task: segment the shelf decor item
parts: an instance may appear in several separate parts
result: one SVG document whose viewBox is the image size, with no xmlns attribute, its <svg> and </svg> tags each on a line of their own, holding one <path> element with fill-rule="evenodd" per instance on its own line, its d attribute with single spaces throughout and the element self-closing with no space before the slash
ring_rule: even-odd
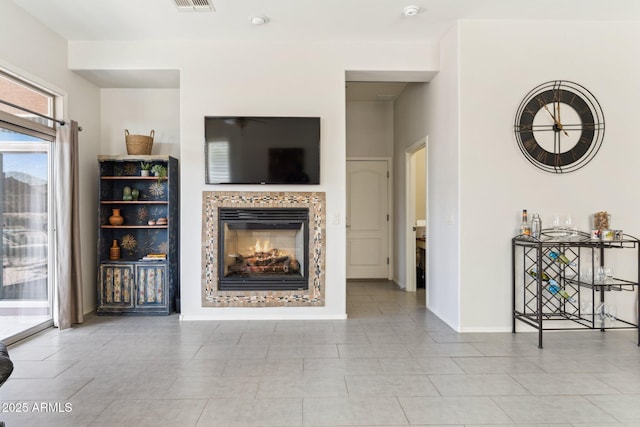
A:
<svg viewBox="0 0 640 427">
<path fill-rule="evenodd" d="M 147 162 L 141 162 L 140 165 L 140 175 L 143 177 L 147 177 L 150 175 L 151 163 Z"/>
<path fill-rule="evenodd" d="M 158 178 L 158 182 L 160 182 L 167 177 L 167 169 L 164 165 L 156 164 L 151 169 L 151 173 L 152 173 Z"/>
<path fill-rule="evenodd" d="M 119 245 L 118 247 L 118 242 L 115 238 L 112 243 L 112 245 L 109 249 L 109 259 L 112 260 L 116 260 L 120 259 L 120 255 L 121 253 Z"/>
<path fill-rule="evenodd" d="M 152 150 L 154 135 L 154 130 L 151 131 L 149 136 L 143 135 L 134 135 L 130 134 L 126 128 L 125 131 L 125 138 L 127 150 L 127 154 L 132 155 L 150 155 Z"/>
<path fill-rule="evenodd" d="M 125 186 L 123 189 L 123 195 L 122 200 L 125 201 L 132 201 L 133 199 L 132 190 L 129 186 Z"/>
<path fill-rule="evenodd" d="M 595 229 L 602 230 L 609 229 L 611 218 L 611 214 L 605 211 L 601 211 L 593 214 L 593 224 Z"/>
<path fill-rule="evenodd" d="M 108 219 L 110 224 L 114 226 L 118 226 L 123 224 L 125 219 L 121 216 L 121 212 L 119 208 L 113 208 L 112 210 L 112 214 Z"/>
</svg>

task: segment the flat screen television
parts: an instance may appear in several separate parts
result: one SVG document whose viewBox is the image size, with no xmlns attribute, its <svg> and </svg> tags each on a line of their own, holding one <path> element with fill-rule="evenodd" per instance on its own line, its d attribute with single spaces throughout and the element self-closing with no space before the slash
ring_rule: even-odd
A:
<svg viewBox="0 0 640 427">
<path fill-rule="evenodd" d="M 207 184 L 320 184 L 320 117 L 234 117 L 206 116 L 205 121 L 205 171 Z"/>
</svg>

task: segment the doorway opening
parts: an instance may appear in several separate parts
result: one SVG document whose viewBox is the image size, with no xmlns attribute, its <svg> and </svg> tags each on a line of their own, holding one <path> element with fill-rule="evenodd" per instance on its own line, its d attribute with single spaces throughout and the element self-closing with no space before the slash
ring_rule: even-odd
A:
<svg viewBox="0 0 640 427">
<path fill-rule="evenodd" d="M 346 156 L 348 161 L 356 158 L 381 159 L 389 159 L 390 165 L 389 200 L 389 261 L 388 280 L 403 291 L 415 290 L 416 263 L 415 234 L 412 229 L 414 222 L 407 223 L 406 214 L 405 151 L 415 138 L 426 134 L 425 112 L 428 107 L 426 85 L 438 73 L 429 71 L 414 72 L 404 71 L 365 71 L 360 70 L 345 72 L 346 102 Z M 407 250 L 407 227 L 412 231 L 412 250 Z M 354 225 L 352 220 L 347 226 L 347 237 Z M 407 277 L 406 270 L 413 269 L 412 278 Z M 347 257 L 352 252 L 349 248 L 349 237 L 347 238 Z M 347 280 L 353 280 L 347 265 Z M 347 196 L 347 205 L 355 203 Z M 413 287 L 407 288 L 407 282 L 413 281 Z"/>
<path fill-rule="evenodd" d="M 410 293 L 422 288 L 427 289 L 428 254 L 427 217 L 427 176 L 426 172 L 427 164 L 427 136 L 408 147 L 405 152 L 406 194 L 406 207 L 405 211 L 406 219 L 406 254 L 407 252 L 406 275 L 407 279 L 406 290 Z M 410 256 L 415 253 L 414 259 Z"/>
</svg>

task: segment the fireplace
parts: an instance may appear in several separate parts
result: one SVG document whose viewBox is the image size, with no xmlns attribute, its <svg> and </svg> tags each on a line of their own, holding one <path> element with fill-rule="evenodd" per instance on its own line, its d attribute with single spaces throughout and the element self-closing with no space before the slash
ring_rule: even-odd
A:
<svg viewBox="0 0 640 427">
<path fill-rule="evenodd" d="M 252 308 L 261 307 L 324 307 L 325 303 L 326 197 L 325 192 L 241 192 L 203 191 L 202 218 L 202 307 Z M 284 250 L 286 245 L 277 239 L 253 236 L 244 246 L 236 250 L 222 247 L 228 239 L 221 239 L 221 234 L 228 229 L 220 220 L 221 212 L 226 217 L 229 212 L 237 211 L 231 218 L 231 232 L 235 234 L 234 226 L 240 233 L 242 221 L 254 224 L 265 221 L 242 217 L 266 212 L 267 217 L 277 213 L 282 214 L 283 210 L 301 213 L 304 218 L 267 218 L 267 223 L 275 222 L 273 231 L 266 228 L 265 232 L 278 231 L 277 227 L 284 223 L 303 224 L 291 230 L 278 232 L 285 235 L 297 229 L 295 245 L 285 244 L 293 250 L 295 261 L 300 263 L 299 273 L 280 277 L 264 274 L 250 284 L 247 280 L 249 273 L 228 276 L 224 273 L 228 262 L 238 259 L 235 255 L 249 256 L 255 249 L 256 241 L 261 240 L 260 247 L 264 248 L 264 240 L 270 240 L 271 247 Z M 245 231 L 250 231 L 251 226 L 244 224 Z M 221 286 L 221 279 L 225 284 L 226 288 Z M 221 253 L 227 253 L 222 258 Z"/>
<path fill-rule="evenodd" d="M 226 208 L 220 207 L 218 214 L 219 245 L 218 274 L 218 285 L 220 291 L 291 290 L 306 290 L 309 286 L 309 208 Z"/>
</svg>

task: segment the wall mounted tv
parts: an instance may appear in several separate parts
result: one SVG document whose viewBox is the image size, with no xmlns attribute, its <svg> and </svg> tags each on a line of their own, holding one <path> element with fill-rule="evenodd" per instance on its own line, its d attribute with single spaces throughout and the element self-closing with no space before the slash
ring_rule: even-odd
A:
<svg viewBox="0 0 640 427">
<path fill-rule="evenodd" d="M 205 162 L 206 184 L 320 184 L 320 117 L 232 117 L 206 116 L 205 121 Z"/>
</svg>

